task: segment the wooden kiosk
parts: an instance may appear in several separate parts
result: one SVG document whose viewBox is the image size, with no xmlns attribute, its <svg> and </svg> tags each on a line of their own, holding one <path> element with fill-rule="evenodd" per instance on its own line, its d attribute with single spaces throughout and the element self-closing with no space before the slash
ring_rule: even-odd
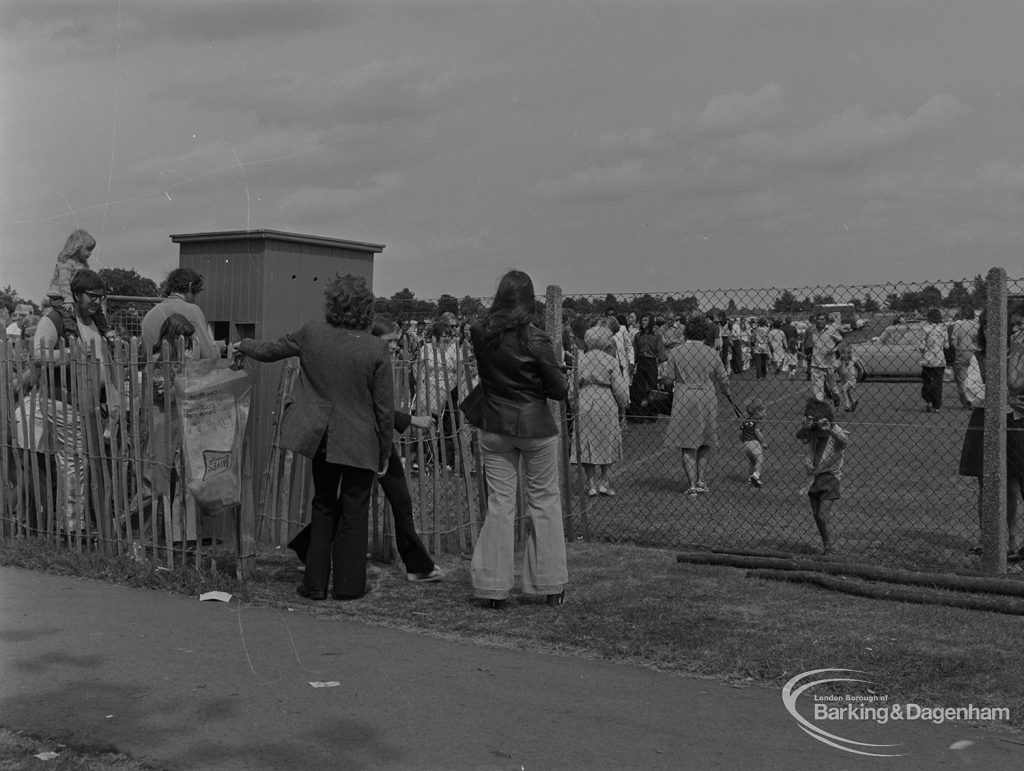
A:
<svg viewBox="0 0 1024 771">
<path fill-rule="evenodd" d="M 179 266 L 192 268 L 204 276 L 204 291 L 196 298 L 218 340 L 236 341 L 249 337 L 262 340 L 274 339 L 324 316 L 324 285 L 336 274 L 363 275 L 372 288 L 374 257 L 384 249 L 384 245 L 269 230 L 246 230 L 170 235 L 171 240 L 179 245 Z M 259 485 L 270 456 L 277 409 L 276 400 L 285 362 L 258 366 L 249 418 L 248 441 L 250 463 L 247 471 L 254 483 L 242 487 L 258 497 Z M 255 527 L 246 528 L 246 520 L 254 524 L 254 505 L 243 505 L 241 533 L 255 533 Z M 240 559 L 255 552 L 255 541 L 241 544 Z"/>
</svg>

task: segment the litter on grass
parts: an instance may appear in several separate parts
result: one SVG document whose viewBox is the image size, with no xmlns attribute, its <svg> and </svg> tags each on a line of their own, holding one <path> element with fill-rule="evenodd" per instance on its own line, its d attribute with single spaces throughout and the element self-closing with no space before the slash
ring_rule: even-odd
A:
<svg viewBox="0 0 1024 771">
<path fill-rule="evenodd" d="M 220 591 L 210 591 L 200 595 L 199 600 L 202 601 L 210 601 L 229 602 L 233 596 L 229 593 Z"/>
</svg>

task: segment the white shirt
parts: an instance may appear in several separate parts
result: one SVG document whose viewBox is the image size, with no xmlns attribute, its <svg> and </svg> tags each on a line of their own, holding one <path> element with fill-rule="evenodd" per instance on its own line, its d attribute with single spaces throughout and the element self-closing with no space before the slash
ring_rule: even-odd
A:
<svg viewBox="0 0 1024 771">
<path fill-rule="evenodd" d="M 112 407 L 120 406 L 120 393 L 117 385 L 109 380 L 110 371 L 107 344 L 93 321 L 85 322 L 80 316 L 76 316 L 81 346 L 87 352 L 91 346 L 100 364 L 99 370 L 102 385 L 106 387 L 107 404 Z M 33 340 L 33 350 L 37 359 L 49 359 L 49 350 L 57 348 L 59 337 L 53 321 L 47 316 L 43 316 L 38 325 Z"/>
<path fill-rule="evenodd" d="M 633 343 L 634 333 L 628 329 L 625 325 L 621 325 L 618 331 L 614 336 L 618 347 L 620 364 L 631 368 L 635 362 L 635 353 Z"/>
<path fill-rule="evenodd" d="M 965 395 L 969 400 L 973 407 L 985 407 L 986 390 L 977 356 L 972 355 L 963 384 Z M 1024 416 L 1017 413 L 1011 408 L 1007 408 L 1007 413 L 1013 413 L 1017 419 Z"/>
</svg>

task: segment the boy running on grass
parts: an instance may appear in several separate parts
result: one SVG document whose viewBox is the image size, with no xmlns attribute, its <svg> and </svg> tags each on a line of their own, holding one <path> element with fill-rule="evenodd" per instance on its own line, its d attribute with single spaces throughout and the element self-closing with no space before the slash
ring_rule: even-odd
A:
<svg viewBox="0 0 1024 771">
<path fill-rule="evenodd" d="M 832 407 L 824 401 L 810 399 L 805 406 L 802 425 L 795 437 L 807 445 L 807 454 L 804 460 L 805 469 L 812 479 L 807 491 L 813 516 L 822 541 L 823 555 L 835 554 L 834 540 L 829 526 L 832 505 L 840 496 L 840 481 L 845 449 L 848 444 L 848 435 L 834 420 Z"/>
<path fill-rule="evenodd" d="M 743 442 L 744 452 L 749 463 L 749 472 L 748 481 L 752 486 L 760 488 L 762 486 L 761 475 L 764 458 L 764 449 L 768 447 L 761 429 L 761 422 L 765 419 L 766 409 L 762 400 L 756 398 L 748 401 L 745 406 L 747 416 L 741 424 L 741 441 Z"/>
</svg>

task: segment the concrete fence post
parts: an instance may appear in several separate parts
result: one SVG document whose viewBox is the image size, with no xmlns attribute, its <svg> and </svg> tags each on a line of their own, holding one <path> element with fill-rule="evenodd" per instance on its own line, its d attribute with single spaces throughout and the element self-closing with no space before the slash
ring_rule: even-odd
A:
<svg viewBox="0 0 1024 771">
<path fill-rule="evenodd" d="M 549 403 L 556 413 L 559 430 L 560 447 L 559 458 L 559 479 L 563 513 L 563 521 L 566 539 L 571 540 L 575 539 L 569 487 L 569 448 L 567 432 L 567 409 L 565 401 Z M 563 296 L 561 286 L 549 285 L 546 290 L 545 303 L 545 330 L 552 339 L 556 360 L 560 363 L 564 362 L 563 336 L 563 313 L 562 306 Z"/>
<path fill-rule="evenodd" d="M 982 571 L 989 574 L 1003 574 L 1006 570 L 1006 553 L 1008 542 L 1006 510 L 1007 504 L 1006 406 L 1007 402 L 1007 325 L 1008 319 L 1007 274 L 1003 268 L 991 268 L 986 277 L 986 310 L 987 320 L 985 330 L 986 348 L 984 369 L 985 391 L 985 405 L 982 485 L 981 490 L 981 523 Z"/>
</svg>

